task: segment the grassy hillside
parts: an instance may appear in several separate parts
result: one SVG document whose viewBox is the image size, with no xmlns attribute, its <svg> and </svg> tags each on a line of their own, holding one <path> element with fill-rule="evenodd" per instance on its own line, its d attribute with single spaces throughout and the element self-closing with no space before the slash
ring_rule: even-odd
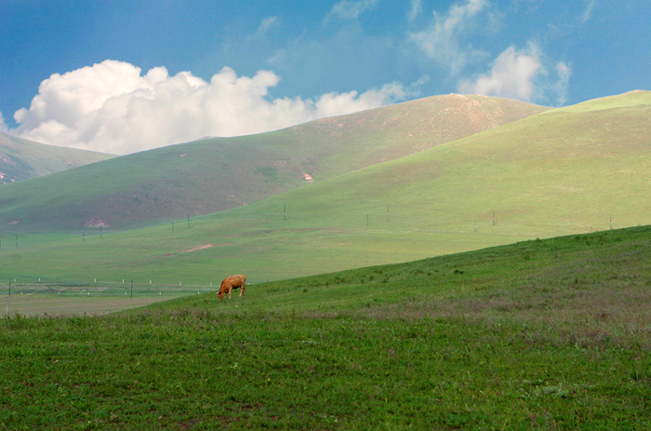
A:
<svg viewBox="0 0 651 431">
<path fill-rule="evenodd" d="M 20 231 L 48 231 L 81 229 L 90 225 L 101 225 L 122 228 L 138 226 L 160 220 L 216 212 L 252 203 L 281 192 L 305 185 L 304 173 L 317 182 L 387 160 L 391 160 L 430 148 L 543 111 L 547 108 L 515 101 L 477 96 L 450 95 L 423 99 L 350 115 L 325 119 L 275 132 L 235 138 L 212 138 L 117 158 L 92 166 L 0 189 L 0 229 L 10 221 L 20 221 L 11 227 Z"/>
<path fill-rule="evenodd" d="M 0 354 L 5 359 L 0 377 L 0 427 L 11 429 L 59 427 L 69 429 L 265 429 L 370 429 L 643 430 L 651 428 L 649 412 L 651 373 L 650 295 L 648 277 L 651 266 L 651 228 L 643 227 L 535 241 L 390 266 L 380 266 L 247 287 L 245 297 L 219 301 L 214 293 L 157 304 L 141 310 L 94 318 L 6 318 L 0 320 Z"/>
<path fill-rule="evenodd" d="M 14 247 L 12 234 L 4 233 L 0 278 L 66 277 L 72 280 L 115 279 L 158 280 L 169 282 L 208 283 L 232 272 L 246 272 L 254 283 L 385 263 L 400 262 L 533 239 L 651 223 L 651 213 L 647 196 L 651 181 L 646 173 L 649 169 L 648 120 L 651 114 L 651 93 L 633 93 L 595 102 L 599 109 L 587 109 L 590 104 L 543 113 L 461 140 L 283 193 L 247 206 L 200 217 L 176 220 L 175 228 L 171 223 L 100 237 L 98 230 L 87 229 L 85 243 L 79 230 L 75 235 L 49 237 L 20 233 L 20 247 Z"/>
<path fill-rule="evenodd" d="M 11 183 L 22 180 L 46 175 L 57 172 L 63 171 L 80 166 L 109 159 L 114 156 L 105 154 L 69 148 L 64 148 L 41 144 L 13 136 L 0 132 L 0 185 Z"/>
</svg>

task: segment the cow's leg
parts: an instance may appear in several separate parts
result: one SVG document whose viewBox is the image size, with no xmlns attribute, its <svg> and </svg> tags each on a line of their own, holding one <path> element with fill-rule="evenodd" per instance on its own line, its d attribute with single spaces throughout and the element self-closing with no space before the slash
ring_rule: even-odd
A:
<svg viewBox="0 0 651 431">
<path fill-rule="evenodd" d="M 244 284 L 243 284 L 240 289 L 240 295 L 238 296 L 242 297 L 244 294 L 245 287 Z"/>
<path fill-rule="evenodd" d="M 232 289 L 233 288 L 229 289 L 229 299 L 231 299 Z"/>
</svg>

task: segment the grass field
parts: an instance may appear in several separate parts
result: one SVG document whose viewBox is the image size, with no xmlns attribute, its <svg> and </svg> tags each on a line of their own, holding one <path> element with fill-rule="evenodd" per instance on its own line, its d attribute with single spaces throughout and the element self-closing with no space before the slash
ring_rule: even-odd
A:
<svg viewBox="0 0 651 431">
<path fill-rule="evenodd" d="M 41 279 L 31 282 L 9 280 L 6 287 L 0 288 L 0 313 L 4 316 L 12 316 L 18 314 L 24 316 L 66 316 L 81 315 L 96 316 L 145 306 L 153 303 L 191 295 L 197 295 L 209 292 L 216 292 L 220 286 L 200 285 L 168 285 L 148 283 L 133 283 L 129 280 L 119 281 L 112 283 L 103 283 L 94 281 L 83 283 L 54 280 Z"/>
<path fill-rule="evenodd" d="M 165 283 L 181 282 L 196 284 L 219 281 L 231 273 L 247 273 L 254 283 L 380 264 L 394 263 L 512 243 L 524 240 L 651 224 L 651 210 L 647 197 L 651 184 L 649 171 L 648 119 L 651 114 L 651 93 L 641 91 L 533 115 L 484 132 L 406 156 L 302 186 L 247 205 L 198 217 L 182 218 L 125 232 L 91 229 L 45 233 L 28 230 L 29 220 L 0 226 L 0 283 L 9 278 L 70 277 L 72 281 L 135 279 L 138 283 L 151 279 Z M 59 190 L 72 190 L 82 184 L 87 188 L 65 210 L 71 214 L 57 213 L 62 217 L 73 221 L 77 203 L 92 211 L 81 197 L 95 194 L 112 170 L 98 171 L 95 186 L 85 181 L 84 167 L 67 174 L 68 183 L 59 183 Z M 57 193 L 45 187 L 23 208 L 25 217 L 43 217 L 55 209 L 40 204 L 53 202 Z M 7 218 L 13 213 L 20 187 L 13 187 L 0 195 Z M 158 154 L 192 166 L 190 156 L 179 158 L 179 148 L 168 148 Z M 110 183 L 110 187 L 127 187 L 134 177 L 122 176 Z M 196 156 L 217 171 L 212 158 Z M 167 188 L 183 194 L 189 185 Z M 147 172 L 155 169 L 156 159 L 149 161 Z M 101 166 L 123 163 L 114 159 Z M 141 207 L 145 214 L 153 200 Z M 367 113 L 369 125 L 376 120 Z M 345 128 L 353 137 L 355 128 Z M 190 186 L 199 191 L 200 183 Z"/>
<path fill-rule="evenodd" d="M 0 298 L 0 313 L 4 315 L 47 316 L 99 315 L 121 311 L 132 308 L 142 307 L 155 302 L 165 301 L 181 295 L 163 295 L 137 296 L 131 299 L 127 295 L 123 297 L 81 296 L 76 297 L 48 295 L 30 295 L 15 295 L 11 297 L 7 296 Z"/>
<path fill-rule="evenodd" d="M 100 223 L 117 229 L 136 228 L 175 218 L 211 213 L 245 205 L 306 184 L 302 174 L 310 174 L 318 182 L 377 163 L 417 152 L 544 111 L 548 108 L 513 100 L 476 96 L 449 95 L 427 98 L 345 116 L 324 119 L 278 131 L 248 136 L 204 139 L 124 156 L 27 182 L 19 182 L 0 189 L 0 232 L 7 223 L 21 232 L 79 231 L 87 226 Z"/>
<path fill-rule="evenodd" d="M 651 227 L 643 227 L 534 241 L 388 266 L 379 266 L 250 286 L 245 296 L 219 302 L 214 294 L 196 295 L 100 317 L 28 318 L 16 316 L 0 320 L 0 428 L 5 429 L 366 429 L 643 430 L 651 428 L 651 282 Z"/>
</svg>

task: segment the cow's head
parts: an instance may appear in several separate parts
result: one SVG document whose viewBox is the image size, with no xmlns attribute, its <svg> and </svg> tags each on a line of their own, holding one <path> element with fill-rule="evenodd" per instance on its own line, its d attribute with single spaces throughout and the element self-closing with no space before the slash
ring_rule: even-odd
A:
<svg viewBox="0 0 651 431">
<path fill-rule="evenodd" d="M 220 300 L 223 298 L 224 294 L 224 293 L 220 291 L 220 292 L 217 293 L 219 301 Z"/>
</svg>

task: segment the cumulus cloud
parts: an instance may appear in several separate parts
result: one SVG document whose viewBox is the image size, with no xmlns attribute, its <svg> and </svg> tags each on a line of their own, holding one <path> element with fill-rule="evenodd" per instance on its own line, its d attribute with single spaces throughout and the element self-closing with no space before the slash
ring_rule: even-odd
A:
<svg viewBox="0 0 651 431">
<path fill-rule="evenodd" d="M 480 75 L 476 79 L 460 81 L 459 92 L 469 94 L 480 94 L 515 99 L 530 102 L 550 102 L 561 105 L 565 103 L 566 92 L 571 74 L 570 68 L 565 63 L 559 62 L 554 69 L 556 81 L 549 71 L 550 67 L 545 65 L 539 50 L 535 44 L 531 43 L 524 49 L 518 51 L 513 47 L 509 47 L 496 58 L 489 73 Z"/>
<path fill-rule="evenodd" d="M 510 47 L 497 57 L 489 74 L 480 75 L 474 82 L 462 81 L 459 88 L 462 93 L 474 93 L 530 101 L 534 92 L 533 79 L 542 66 L 537 50 L 533 46 L 526 50 L 518 52 L 514 47 Z"/>
<path fill-rule="evenodd" d="M 287 98 L 268 99 L 268 90 L 276 85 L 280 78 L 271 71 L 260 71 L 252 77 L 238 76 L 232 69 L 225 67 L 208 82 L 185 71 L 171 77 L 164 67 L 153 68 L 143 75 L 140 68 L 125 62 L 107 60 L 100 63 L 60 75 L 56 73 L 42 83 L 28 110 L 24 108 L 14 113 L 17 127 L 10 132 L 25 138 L 54 145 L 80 148 L 116 154 L 125 154 L 181 142 L 185 142 L 205 136 L 235 136 L 275 130 L 326 116 L 345 114 L 381 106 L 403 99 L 406 93 L 400 84 L 391 84 L 359 94 L 355 92 L 325 94 L 315 99 Z"/>
<path fill-rule="evenodd" d="M 435 12 L 431 24 L 424 31 L 408 33 L 408 40 L 414 43 L 430 58 L 434 60 L 442 66 L 449 68 L 451 73 L 455 76 L 474 57 L 481 53 L 468 45 L 462 46 L 461 42 L 463 33 L 473 28 L 473 18 L 488 7 L 488 0 L 464 0 L 466 1 L 453 4 L 444 15 Z M 412 5 L 420 6 L 420 2 L 412 2 Z"/>
</svg>

